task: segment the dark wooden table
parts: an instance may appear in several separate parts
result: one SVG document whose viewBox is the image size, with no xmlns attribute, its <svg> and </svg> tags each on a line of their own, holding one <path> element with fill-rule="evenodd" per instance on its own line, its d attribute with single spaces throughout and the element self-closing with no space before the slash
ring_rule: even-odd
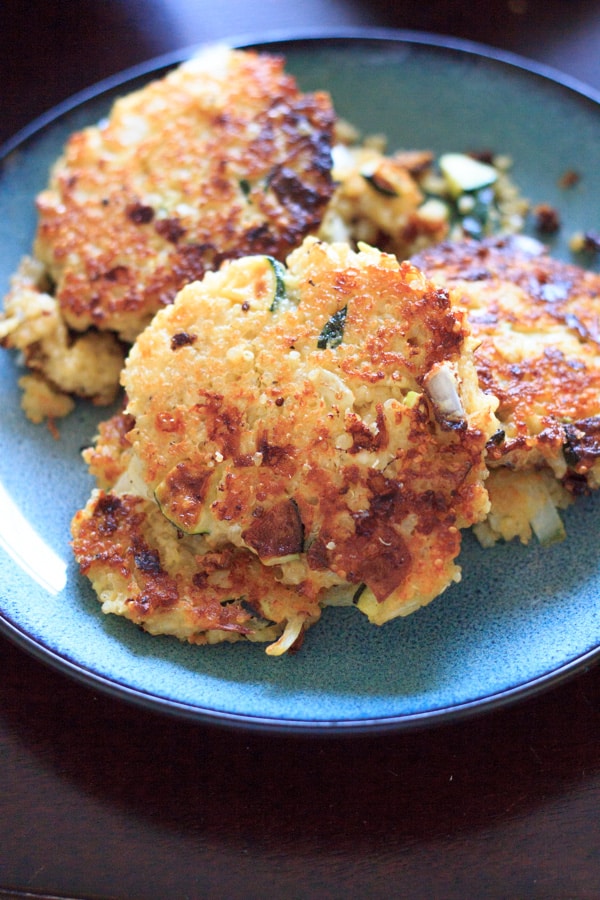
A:
<svg viewBox="0 0 600 900">
<path fill-rule="evenodd" d="M 596 667 L 543 694 L 498 712 L 418 732 L 344 738 L 279 737 L 225 730 L 162 717 L 89 690 L 40 663 L 2 638 L 0 644 L 0 896 L 159 898 L 600 898 L 600 668 Z M 300 32 L 307 28 L 375 25 L 428 30 L 481 41 L 546 62 L 600 89 L 600 14 L 597 3 L 570 0 L 514 0 L 483 3 L 315 0 L 294 4 L 283 0 L 198 2 L 105 0 L 72 2 L 4 0 L 0 6 L 0 140 L 5 139 L 45 109 L 98 79 L 164 52 L 232 34 L 255 34 L 274 28 Z"/>
</svg>

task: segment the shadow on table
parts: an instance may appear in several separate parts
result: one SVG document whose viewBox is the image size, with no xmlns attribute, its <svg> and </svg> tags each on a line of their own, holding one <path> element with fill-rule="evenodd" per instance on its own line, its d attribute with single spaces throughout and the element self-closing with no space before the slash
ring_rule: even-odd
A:
<svg viewBox="0 0 600 900">
<path fill-rule="evenodd" d="M 408 733 L 337 738 L 262 735 L 202 726 L 161 717 L 95 694 L 30 659 L 24 667 L 18 650 L 9 646 L 0 661 L 6 702 L 3 718 L 21 753 L 66 782 L 92 805 L 110 806 L 129 814 L 137 823 L 166 831 L 202 835 L 203 840 L 219 842 L 234 850 L 250 839 L 257 855 L 290 844 L 295 854 L 327 855 L 330 840 L 355 856 L 394 850 L 412 841 L 432 841 L 529 816 L 552 798 L 564 806 L 583 784 L 600 778 L 600 672 L 597 668 L 533 700 L 460 723 Z"/>
</svg>

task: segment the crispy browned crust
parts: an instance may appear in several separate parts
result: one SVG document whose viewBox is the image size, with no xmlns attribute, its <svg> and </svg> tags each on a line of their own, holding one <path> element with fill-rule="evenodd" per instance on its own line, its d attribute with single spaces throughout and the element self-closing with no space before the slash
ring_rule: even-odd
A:
<svg viewBox="0 0 600 900">
<path fill-rule="evenodd" d="M 240 261 L 183 290 L 173 307 L 163 311 L 137 340 L 124 375 L 131 413 L 137 422 L 129 437 L 166 517 L 183 532 L 199 535 L 214 548 L 230 541 L 249 549 L 285 583 L 296 583 L 307 594 L 323 594 L 333 585 L 368 586 L 383 620 L 429 602 L 458 575 L 459 529 L 482 518 L 487 510 L 483 453 L 493 420 L 488 404 L 477 399 L 475 374 L 469 362 L 468 332 L 462 313 L 454 308 L 447 291 L 436 288 L 411 265 L 370 250 L 355 255 L 347 248 L 308 241 L 288 259 L 287 284 L 295 299 L 273 310 L 268 285 L 269 264 L 259 259 Z M 440 366 L 456 367 L 457 386 L 463 383 L 468 411 L 457 421 L 444 417 L 429 394 L 430 379 Z M 342 309 L 345 317 L 343 337 L 334 347 L 323 345 L 323 328 Z"/>
<path fill-rule="evenodd" d="M 318 225 L 332 191 L 330 150 L 334 115 L 326 93 L 302 94 L 278 57 L 228 50 L 223 71 L 196 72 L 183 67 L 116 104 L 107 123 L 73 134 L 53 172 L 49 187 L 38 198 L 39 222 L 35 253 L 45 263 L 54 282 L 62 314 L 71 327 L 82 331 L 92 326 L 117 333 L 131 341 L 158 308 L 170 303 L 181 286 L 218 267 L 225 259 L 261 252 L 282 258 Z"/>
<path fill-rule="evenodd" d="M 105 488 L 112 487 L 127 468 L 131 452 L 131 446 L 127 435 L 135 424 L 133 418 L 123 411 L 121 411 L 99 425 L 97 437 L 93 446 L 85 449 L 82 454 L 90 472 L 95 478 L 99 487 Z"/>
<path fill-rule="evenodd" d="M 118 496 L 97 491 L 85 508 L 77 514 L 72 523 L 73 545 L 82 573 L 88 576 L 112 612 L 117 612 L 153 633 L 171 633 L 192 643 L 206 643 L 208 632 L 219 632 L 218 640 L 251 638 L 265 632 L 261 640 L 277 637 L 286 621 L 296 615 L 308 624 L 320 616 L 319 604 L 300 590 L 278 584 L 270 570 L 262 566 L 254 555 L 246 550 L 229 547 L 210 551 L 197 542 L 193 546 L 174 532 L 161 542 L 157 537 L 164 528 L 164 521 L 155 504 L 141 498 L 129 495 Z"/>
<path fill-rule="evenodd" d="M 479 345 L 475 355 L 481 386 L 499 398 L 498 416 L 505 431 L 490 444 L 488 458 L 491 465 L 501 464 L 520 467 L 548 464 L 574 493 L 598 482 L 593 468 L 600 459 L 600 275 L 549 257 L 542 249 L 515 237 L 458 244 L 446 243 L 423 252 L 415 260 L 436 282 L 457 290 Z"/>
</svg>

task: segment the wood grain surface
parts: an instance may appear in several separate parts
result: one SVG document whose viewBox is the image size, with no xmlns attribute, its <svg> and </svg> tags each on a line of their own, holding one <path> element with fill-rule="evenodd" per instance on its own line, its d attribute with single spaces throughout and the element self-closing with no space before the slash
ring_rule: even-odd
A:
<svg viewBox="0 0 600 900">
<path fill-rule="evenodd" d="M 485 716 L 410 733 L 354 737 L 278 737 L 198 725 L 147 712 L 81 686 L 0 637 L 0 896 L 103 898 L 421 898 L 600 898 L 600 666 L 538 696 Z M 0 5 L 0 142 L 16 132 L 36 115 L 97 80 L 163 53 L 227 35 L 371 25 L 434 31 L 480 41 L 545 62 L 600 89 L 600 15 L 597 2 L 518 0 L 474 4 L 328 0 L 194 3 L 115 0 L 41 3 L 6 0 Z"/>
</svg>

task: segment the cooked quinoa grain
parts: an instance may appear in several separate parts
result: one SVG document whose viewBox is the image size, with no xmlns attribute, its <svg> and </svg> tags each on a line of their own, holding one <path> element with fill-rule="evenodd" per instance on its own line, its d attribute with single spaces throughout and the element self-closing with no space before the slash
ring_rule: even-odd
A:
<svg viewBox="0 0 600 900">
<path fill-rule="evenodd" d="M 74 135 L 53 170 L 49 186 L 38 198 L 39 224 L 35 249 L 56 285 L 56 298 L 67 323 L 78 331 L 93 326 L 118 333 L 126 341 L 134 338 L 160 307 L 170 303 L 183 284 L 201 277 L 226 259 L 260 251 L 282 258 L 320 223 L 322 211 L 332 193 L 330 149 L 334 113 L 326 93 L 302 94 L 278 57 L 216 47 L 138 91 L 117 101 L 105 123 Z"/>
<path fill-rule="evenodd" d="M 160 521 L 171 554 L 192 547 L 200 566 L 207 554 L 226 552 L 278 587 L 276 608 L 268 594 L 253 597 L 251 607 L 283 635 L 270 652 L 285 650 L 328 602 L 354 602 L 376 625 L 425 605 L 459 577 L 460 530 L 484 518 L 488 510 L 484 456 L 486 443 L 497 428 L 493 400 L 480 392 L 471 358 L 471 343 L 463 314 L 453 307 L 448 291 L 436 289 L 414 266 L 365 246 L 358 252 L 309 238 L 288 259 L 286 268 L 261 255 L 234 262 L 181 290 L 173 306 L 160 312 L 134 344 L 123 377 L 128 399 L 127 414 L 135 421 L 124 452 L 128 467 L 109 494 L 97 495 L 74 522 L 76 556 L 94 582 L 106 583 L 107 570 L 118 569 L 129 585 L 135 581 L 135 555 L 123 553 L 130 513 L 118 527 L 118 546 L 113 546 L 103 510 L 117 496 L 132 513 Z M 151 630 L 162 630 L 163 600 L 144 589 L 145 612 L 117 587 L 106 607 L 135 617 Z M 181 560 L 166 564 L 160 540 L 145 538 L 162 570 L 193 577 Z M 169 611 L 191 602 L 183 587 L 172 595 Z M 211 593 L 195 592 L 193 605 L 212 604 Z M 227 630 L 228 639 L 246 635 L 247 623 L 242 627 Z M 102 543 L 102 554 L 94 557 L 94 540 Z M 199 626 L 192 639 L 208 639 Z M 116 447 L 113 428 L 107 442 Z"/>
<path fill-rule="evenodd" d="M 26 364 L 45 379 L 52 393 L 78 394 L 103 404 L 115 398 L 124 351 L 119 341 L 132 342 L 158 309 L 171 302 L 181 286 L 220 266 L 222 260 L 263 252 L 281 259 L 319 226 L 332 192 L 331 154 L 334 114 L 326 92 L 302 93 L 278 56 L 214 47 L 138 91 L 116 101 L 106 121 L 73 134 L 52 170 L 48 187 L 37 196 L 38 224 L 31 261 L 26 261 L 17 275 L 0 320 L 0 340 L 5 347 L 24 350 Z M 43 418 L 43 406 L 33 414 Z"/>
<path fill-rule="evenodd" d="M 485 539 L 516 536 L 527 542 L 533 530 L 544 543 L 565 536 L 556 508 L 566 507 L 570 498 L 600 486 L 600 334 L 598 327 L 600 275 L 551 258 L 537 241 L 518 237 L 455 244 L 446 243 L 418 255 L 415 260 L 437 284 L 454 290 L 466 311 L 476 340 L 475 361 L 481 386 L 500 401 L 497 413 L 502 430 L 489 447 L 487 459 L 491 472 L 489 483 L 493 513 L 485 529 Z M 511 510 L 508 518 L 500 509 Z"/>
</svg>

